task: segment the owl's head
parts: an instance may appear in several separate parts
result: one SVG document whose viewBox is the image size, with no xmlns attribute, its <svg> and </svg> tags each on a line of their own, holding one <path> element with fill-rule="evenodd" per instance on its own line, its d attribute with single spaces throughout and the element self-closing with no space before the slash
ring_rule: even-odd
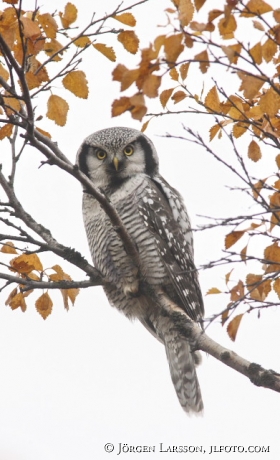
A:
<svg viewBox="0 0 280 460">
<path fill-rule="evenodd" d="M 128 178 L 134 175 L 142 173 L 152 176 L 158 173 L 158 157 L 154 146 L 150 139 L 141 132 L 137 130 L 125 127 L 114 127 L 98 131 L 92 134 L 85 139 L 78 151 L 77 158 L 77 163 L 80 170 L 90 178 L 96 187 L 104 187 L 119 183 Z"/>
</svg>

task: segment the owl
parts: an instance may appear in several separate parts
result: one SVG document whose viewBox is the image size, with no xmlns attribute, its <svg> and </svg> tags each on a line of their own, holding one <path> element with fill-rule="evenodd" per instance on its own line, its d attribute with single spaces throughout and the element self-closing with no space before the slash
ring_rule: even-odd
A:
<svg viewBox="0 0 280 460">
<path fill-rule="evenodd" d="M 99 202 L 85 189 L 83 196 L 83 218 L 89 246 L 94 265 L 101 273 L 106 281 L 104 288 L 109 303 L 131 319 L 138 319 L 150 333 L 162 343 L 165 349 L 172 379 L 180 404 L 186 412 L 200 412 L 203 408 L 201 393 L 195 367 L 200 361 L 200 353 L 195 350 L 195 345 L 183 335 L 172 313 L 179 312 L 186 314 L 194 321 L 201 323 L 204 312 L 203 301 L 193 258 L 193 242 L 190 221 L 181 195 L 165 181 L 159 173 L 159 164 L 157 152 L 151 140 L 140 131 L 124 127 L 114 127 L 98 131 L 87 137 L 82 144 L 77 155 L 77 166 L 92 182 L 95 188 L 102 192 L 116 209 L 139 254 L 139 267 L 137 268 L 126 252 L 122 241 Z"/>
</svg>

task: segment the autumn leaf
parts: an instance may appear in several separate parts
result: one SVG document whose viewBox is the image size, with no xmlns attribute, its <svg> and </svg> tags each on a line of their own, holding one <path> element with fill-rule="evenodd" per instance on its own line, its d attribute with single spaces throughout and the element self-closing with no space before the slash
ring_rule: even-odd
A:
<svg viewBox="0 0 280 460">
<path fill-rule="evenodd" d="M 238 70 L 237 74 L 239 78 L 240 78 L 242 82 L 240 87 L 239 90 L 242 91 L 243 89 L 244 97 L 247 99 L 252 99 L 259 91 L 265 82 L 265 80 L 260 79 L 262 78 L 257 78 L 253 76 L 249 75 L 244 72 Z"/>
<path fill-rule="evenodd" d="M 186 79 L 188 72 L 190 64 L 191 63 L 185 63 L 181 65 L 179 69 L 180 75 L 183 81 Z"/>
<path fill-rule="evenodd" d="M 211 142 L 213 139 L 220 130 L 221 130 L 221 126 L 219 124 L 215 124 L 215 125 L 211 127 L 209 131 L 210 135 L 209 136 Z"/>
<path fill-rule="evenodd" d="M 0 127 L 0 140 L 2 140 L 6 137 L 11 137 L 14 128 L 15 127 L 11 124 L 6 123 L 1 129 Z"/>
<path fill-rule="evenodd" d="M 170 89 L 163 90 L 161 94 L 160 95 L 160 101 L 162 105 L 163 108 L 165 108 L 167 103 L 171 96 L 173 92 L 174 88 L 170 88 Z M 280 155 L 279 156 L 280 158 Z"/>
<path fill-rule="evenodd" d="M 39 23 L 43 29 L 44 31 L 46 36 L 51 39 L 56 38 L 56 34 L 58 29 L 58 26 L 54 18 L 51 14 L 47 13 L 43 14 L 39 14 L 37 17 Z"/>
<path fill-rule="evenodd" d="M 85 36 L 82 36 L 78 38 L 74 41 L 75 46 L 82 48 L 84 48 L 89 45 L 90 45 L 91 41 L 90 41 L 89 37 Z"/>
<path fill-rule="evenodd" d="M 39 271 L 43 271 L 43 267 L 41 262 L 37 254 L 33 253 L 35 254 L 23 254 L 15 258 L 10 261 L 10 265 L 12 270 L 22 274 L 28 274 L 35 270 Z"/>
<path fill-rule="evenodd" d="M 242 136 L 248 129 L 248 125 L 240 123 L 235 123 L 232 130 L 232 133 L 235 138 L 238 138 Z"/>
<path fill-rule="evenodd" d="M 165 38 L 164 43 L 164 50 L 167 62 L 172 64 L 176 62 L 179 55 L 183 52 L 184 48 L 183 43 L 182 45 L 183 34 L 179 33 L 181 34 L 175 34 Z"/>
<path fill-rule="evenodd" d="M 262 46 L 260 42 L 257 42 L 249 51 L 254 60 L 256 64 L 260 65 L 262 62 Z"/>
<path fill-rule="evenodd" d="M 56 124 L 60 126 L 64 126 L 66 124 L 69 107 L 68 103 L 62 98 L 59 96 L 55 95 L 51 95 L 48 100 L 48 110 L 46 115 L 49 119 L 53 120 Z"/>
<path fill-rule="evenodd" d="M 176 68 L 175 67 L 171 69 L 169 73 L 169 74 L 172 80 L 173 79 L 174 81 L 178 81 L 179 79 L 179 74 Z"/>
<path fill-rule="evenodd" d="M 178 7 L 179 15 L 179 20 L 183 28 L 189 24 L 193 17 L 194 11 L 194 6 L 191 0 L 180 0 L 179 3 Z"/>
<path fill-rule="evenodd" d="M 41 31 L 39 26 L 36 22 L 32 20 L 27 17 L 22 17 L 21 20 L 21 22 L 23 26 L 23 33 L 26 38 L 30 38 L 33 39 L 37 38 L 41 35 Z"/>
<path fill-rule="evenodd" d="M 21 293 L 18 293 L 10 299 L 8 305 L 12 308 L 10 309 L 14 310 L 20 307 L 23 312 L 26 311 L 26 304 L 25 299 L 23 293 L 19 292 Z"/>
<path fill-rule="evenodd" d="M 49 137 L 47 138 L 51 139 L 51 137 L 50 133 L 49 133 L 38 127 L 36 127 L 36 130 L 44 136 Z"/>
<path fill-rule="evenodd" d="M 131 108 L 130 98 L 128 97 L 121 97 L 120 99 L 116 100 L 113 101 L 112 108 L 112 117 L 118 116 L 120 115 Z"/>
<path fill-rule="evenodd" d="M 44 320 L 51 314 L 52 310 L 53 303 L 48 293 L 44 293 L 37 299 L 35 303 L 36 309 L 40 315 L 41 315 Z"/>
<path fill-rule="evenodd" d="M 69 28 L 70 25 L 76 21 L 78 11 L 75 5 L 71 3 L 67 3 L 64 10 L 64 13 L 60 12 L 59 14 L 63 28 L 65 29 Z"/>
<path fill-rule="evenodd" d="M 206 73 L 210 65 L 208 54 L 206 49 L 200 53 L 194 56 L 194 59 L 199 62 L 199 66 L 202 73 Z"/>
<path fill-rule="evenodd" d="M 272 40 L 269 37 L 266 42 L 262 45 L 262 55 L 266 62 L 270 62 L 275 54 L 276 54 L 278 48 L 276 43 Z"/>
<path fill-rule="evenodd" d="M 271 86 L 260 98 L 259 104 L 261 109 L 262 109 L 263 113 L 267 113 L 269 116 L 273 117 L 278 111 L 280 107 L 280 96 Z"/>
<path fill-rule="evenodd" d="M 259 146 L 256 141 L 252 140 L 249 145 L 248 150 L 248 156 L 252 161 L 256 162 L 260 160 L 262 156 L 261 150 Z"/>
<path fill-rule="evenodd" d="M 144 98 L 142 94 L 136 94 L 130 98 L 131 109 L 130 109 L 133 120 L 134 119 L 141 121 L 142 119 L 145 115 L 147 111 L 147 107 L 145 106 L 145 102 Z"/>
<path fill-rule="evenodd" d="M 257 15 L 258 16 L 268 12 L 272 11 L 272 7 L 263 0 L 249 0 L 244 9 L 240 15 L 242 17 L 249 17 Z"/>
<path fill-rule="evenodd" d="M 210 288 L 207 292 L 206 295 L 217 294 L 219 294 L 223 292 L 221 291 L 217 288 L 213 287 L 214 288 Z"/>
<path fill-rule="evenodd" d="M 240 314 L 236 316 L 235 316 L 230 322 L 227 327 L 227 330 L 228 334 L 232 341 L 235 341 L 238 329 L 239 329 L 240 323 L 244 314 Z"/>
<path fill-rule="evenodd" d="M 153 98 L 158 96 L 158 89 L 160 86 L 161 82 L 161 78 L 162 77 L 151 74 L 147 76 L 147 77 L 144 81 L 143 85 L 142 86 L 143 93 L 150 98 Z"/>
<path fill-rule="evenodd" d="M 211 113 L 212 112 L 220 112 L 220 103 L 219 96 L 215 85 L 209 91 L 207 95 L 206 94 L 205 102 L 206 110 Z"/>
<path fill-rule="evenodd" d="M 10 76 L 9 72 L 8 72 L 2 64 L 1 62 L 0 64 L 0 75 L 5 81 L 9 81 L 8 80 Z M 0 83 L 0 87 L 2 86 Z"/>
<path fill-rule="evenodd" d="M 174 104 L 178 103 L 187 97 L 187 96 L 185 92 L 180 90 L 180 91 L 175 92 L 171 98 L 174 102 Z"/>
<path fill-rule="evenodd" d="M 206 1 L 207 0 L 194 0 L 194 4 L 197 11 L 199 11 Z"/>
<path fill-rule="evenodd" d="M 117 20 L 122 23 L 129 26 L 134 27 L 136 24 L 136 20 L 132 13 L 123 13 L 118 15 L 112 16 L 115 20 Z"/>
<path fill-rule="evenodd" d="M 237 24 L 234 16 L 232 15 L 231 15 L 227 18 L 223 18 L 219 20 L 218 26 L 220 34 L 224 40 L 234 38 L 234 32 L 236 29 L 237 28 Z"/>
<path fill-rule="evenodd" d="M 274 281 L 273 286 L 274 291 L 277 293 L 279 300 L 280 298 L 280 278 L 278 278 Z"/>
<path fill-rule="evenodd" d="M 139 40 L 137 36 L 134 31 L 123 31 L 118 34 L 118 40 L 124 47 L 127 51 L 135 55 L 138 50 L 139 44 Z"/>
<path fill-rule="evenodd" d="M 235 302 L 240 300 L 243 299 L 244 295 L 244 284 L 242 280 L 238 280 L 240 281 L 230 290 L 230 297 L 231 301 Z"/>
<path fill-rule="evenodd" d="M 47 55 L 47 56 L 52 57 L 52 61 L 58 62 L 59 61 L 62 59 L 63 52 L 63 45 L 55 39 L 49 39 L 45 42 L 44 46 L 44 50 Z"/>
<path fill-rule="evenodd" d="M 101 53 L 106 57 L 113 62 L 117 61 L 116 60 L 116 56 L 113 48 L 101 43 L 95 43 L 94 42 L 93 47 Z"/>
<path fill-rule="evenodd" d="M 225 248 L 228 249 L 232 246 L 244 235 L 245 231 L 234 231 L 226 235 L 225 240 Z"/>
<path fill-rule="evenodd" d="M 77 70 L 75 71 L 70 72 L 63 78 L 62 82 L 65 88 L 72 92 L 75 96 L 85 99 L 87 99 L 89 91 L 88 88 L 88 84 L 85 73 L 82 71 Z"/>
<path fill-rule="evenodd" d="M 248 274 L 246 278 L 246 283 L 249 294 L 250 292 L 250 297 L 254 300 L 260 301 L 264 301 L 271 290 L 271 280 L 263 280 L 263 275 Z"/>
<path fill-rule="evenodd" d="M 266 247 L 264 251 L 265 265 L 266 263 L 265 273 L 269 273 L 276 272 L 280 271 L 280 247 L 279 247 L 277 242 L 276 242 L 271 245 Z"/>
<path fill-rule="evenodd" d="M 13 254 L 17 254 L 17 252 L 14 246 L 14 243 L 10 241 L 7 241 L 1 248 L 1 252 L 4 253 Z"/>
</svg>

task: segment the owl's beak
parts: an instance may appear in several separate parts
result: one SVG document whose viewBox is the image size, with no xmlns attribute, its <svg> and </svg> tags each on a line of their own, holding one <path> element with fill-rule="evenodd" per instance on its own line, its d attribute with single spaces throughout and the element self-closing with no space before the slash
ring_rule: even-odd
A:
<svg viewBox="0 0 280 460">
<path fill-rule="evenodd" d="M 119 165 L 119 161 L 117 157 L 115 156 L 114 155 L 113 162 L 114 166 L 116 170 L 117 171 L 118 171 Z"/>
</svg>

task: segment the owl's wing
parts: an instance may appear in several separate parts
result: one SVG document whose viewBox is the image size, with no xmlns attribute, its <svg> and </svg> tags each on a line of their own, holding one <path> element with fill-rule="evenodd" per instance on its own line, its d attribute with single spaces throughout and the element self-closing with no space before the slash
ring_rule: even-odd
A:
<svg viewBox="0 0 280 460">
<path fill-rule="evenodd" d="M 195 321 L 199 321 L 202 317 L 204 313 L 204 309 L 202 296 L 199 285 L 197 271 L 194 264 L 192 246 L 180 224 L 179 218 L 175 221 L 171 206 L 163 188 L 159 188 L 157 184 L 151 182 L 151 186 L 146 188 L 146 192 L 139 207 L 139 211 L 145 224 L 154 236 L 158 249 L 160 255 L 168 273 L 171 281 L 181 305 L 189 316 Z M 172 189 L 172 193 L 177 192 Z"/>
</svg>

